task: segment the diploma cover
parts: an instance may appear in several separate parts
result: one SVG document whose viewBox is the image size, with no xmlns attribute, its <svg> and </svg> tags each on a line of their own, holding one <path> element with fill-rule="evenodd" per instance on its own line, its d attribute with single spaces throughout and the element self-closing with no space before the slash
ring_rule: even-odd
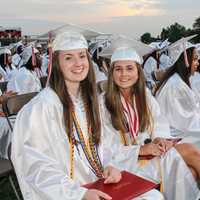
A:
<svg viewBox="0 0 200 200">
<path fill-rule="evenodd" d="M 96 189 L 108 194 L 109 195 L 112 197 L 112 200 L 132 200 L 132 199 L 141 195 L 151 190 L 151 189 L 158 188 L 159 186 L 159 184 L 157 184 L 142 178 L 138 176 L 133 174 L 126 171 L 122 171 L 122 178 L 119 183 L 105 184 L 104 183 L 104 179 L 100 179 L 94 182 L 84 185 L 82 186 L 88 189 Z"/>
</svg>

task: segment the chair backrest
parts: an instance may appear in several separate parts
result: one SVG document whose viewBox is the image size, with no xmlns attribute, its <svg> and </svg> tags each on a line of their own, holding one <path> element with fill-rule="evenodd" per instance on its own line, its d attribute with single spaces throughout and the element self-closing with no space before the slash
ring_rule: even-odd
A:
<svg viewBox="0 0 200 200">
<path fill-rule="evenodd" d="M 4 82 L 0 82 L 0 89 L 2 92 L 2 93 L 6 92 L 7 88 L 7 86 L 8 82 L 6 81 Z"/>
<path fill-rule="evenodd" d="M 19 95 L 11 96 L 5 99 L 2 104 L 2 108 L 8 123 L 11 130 L 12 131 L 13 131 L 13 127 L 11 122 L 9 118 L 10 116 L 17 115 L 17 114 L 22 107 L 27 103 L 35 96 L 36 96 L 37 92 L 32 92 L 34 93 L 30 93 Z"/>
<path fill-rule="evenodd" d="M 3 111 L 7 117 L 14 115 L 16 115 L 21 108 L 27 103 L 35 96 L 36 96 L 37 92 L 32 92 L 34 93 L 30 93 L 18 95 L 11 96 L 4 100 L 2 104 Z"/>
<path fill-rule="evenodd" d="M 47 80 L 47 76 L 44 76 L 40 78 L 40 80 L 42 88 L 45 88 Z"/>
</svg>

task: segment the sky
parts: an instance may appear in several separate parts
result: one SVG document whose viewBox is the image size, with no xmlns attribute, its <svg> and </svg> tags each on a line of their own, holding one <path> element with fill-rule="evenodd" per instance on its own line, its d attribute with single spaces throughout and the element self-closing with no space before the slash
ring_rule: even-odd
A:
<svg viewBox="0 0 200 200">
<path fill-rule="evenodd" d="M 179 23 L 187 28 L 191 28 L 196 18 L 200 17 L 200 0 L 0 0 L 1 4 L 0 21 L 0 26 L 13 27 L 17 26 L 22 28 L 22 33 L 27 35 L 34 34 L 41 34 L 58 27 L 67 23 L 72 23 L 87 28 L 106 33 L 123 34 L 130 36 L 134 38 L 139 38 L 144 32 L 150 32 L 154 36 L 159 35 L 162 29 L 176 22 Z"/>
</svg>

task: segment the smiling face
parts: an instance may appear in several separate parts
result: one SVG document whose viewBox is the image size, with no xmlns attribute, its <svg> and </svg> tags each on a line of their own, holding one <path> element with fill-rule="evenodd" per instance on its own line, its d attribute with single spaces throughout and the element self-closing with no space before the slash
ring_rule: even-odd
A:
<svg viewBox="0 0 200 200">
<path fill-rule="evenodd" d="M 137 82 L 138 78 L 138 71 L 137 64 L 133 61 L 129 60 L 125 60 L 123 61 L 117 61 L 114 63 L 113 74 L 113 79 L 115 83 L 120 89 L 121 90 L 126 90 L 130 91 L 131 87 Z"/>
<path fill-rule="evenodd" d="M 89 69 L 89 63 L 86 49 L 76 49 L 78 50 L 74 50 L 60 51 L 59 54 L 58 58 L 59 60 L 60 69 L 63 74 L 65 81 L 66 84 L 78 84 L 83 80 L 85 79 L 88 73 Z"/>
<path fill-rule="evenodd" d="M 198 58 L 198 54 L 196 49 L 194 49 L 193 52 L 192 58 L 191 71 L 191 75 L 194 75 L 194 72 L 198 70 L 197 69 L 199 65 Z"/>
</svg>

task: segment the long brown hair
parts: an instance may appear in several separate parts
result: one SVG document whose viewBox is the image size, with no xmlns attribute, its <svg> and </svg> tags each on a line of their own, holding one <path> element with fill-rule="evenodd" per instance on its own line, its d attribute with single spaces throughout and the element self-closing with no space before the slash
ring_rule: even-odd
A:
<svg viewBox="0 0 200 200">
<path fill-rule="evenodd" d="M 107 87 L 105 95 L 105 102 L 106 108 L 107 108 L 111 115 L 111 119 L 113 127 L 117 130 L 119 130 L 123 132 L 124 133 L 129 131 L 127 127 L 122 105 L 120 97 L 120 89 L 115 83 L 113 78 L 114 62 L 111 66 L 109 73 Z M 139 130 L 140 132 L 144 132 L 146 130 L 152 133 L 153 129 L 153 119 L 149 107 L 147 103 L 146 91 L 144 74 L 140 65 L 136 63 L 138 71 L 138 79 L 136 83 L 132 86 L 131 91 L 131 99 L 133 103 L 134 94 L 136 98 L 136 104 L 139 116 Z"/>
<path fill-rule="evenodd" d="M 180 56 L 176 62 L 166 71 L 164 76 L 163 78 L 157 86 L 154 94 L 156 94 L 159 90 L 162 86 L 163 87 L 168 80 L 173 74 L 178 73 L 178 74 L 183 81 L 190 87 L 190 80 L 189 80 L 191 73 L 191 68 L 193 56 L 194 51 L 195 47 L 191 47 L 186 50 L 186 52 L 188 57 L 189 67 L 186 66 L 184 56 L 184 52 L 182 52 Z"/>
<path fill-rule="evenodd" d="M 98 104 L 96 90 L 96 82 L 92 64 L 92 63 L 89 55 L 87 51 L 87 56 L 89 63 L 89 71 L 87 76 L 80 84 L 80 89 L 83 100 L 85 105 L 86 111 L 87 122 L 89 127 L 91 127 L 91 131 L 93 135 L 93 138 L 96 144 L 100 144 L 101 128 L 100 117 Z M 59 66 L 59 58 L 58 60 L 59 51 L 57 51 L 53 53 L 52 66 L 52 74 L 50 78 L 50 82 L 49 83 L 51 88 L 56 92 L 60 99 L 63 105 L 63 111 L 64 123 L 66 127 L 66 131 L 69 138 L 70 140 L 72 131 L 73 123 L 72 113 L 73 111 L 73 103 L 66 87 L 65 82 L 64 76 Z"/>
</svg>

